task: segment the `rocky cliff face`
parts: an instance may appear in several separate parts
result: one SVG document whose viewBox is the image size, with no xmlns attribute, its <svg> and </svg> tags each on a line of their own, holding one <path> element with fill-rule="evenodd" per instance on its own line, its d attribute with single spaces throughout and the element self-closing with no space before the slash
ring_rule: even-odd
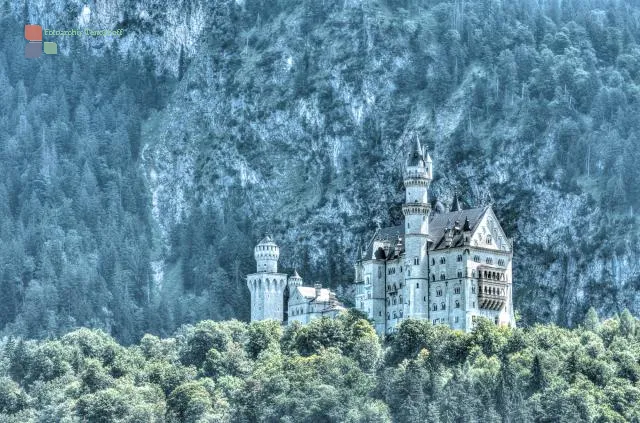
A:
<svg viewBox="0 0 640 423">
<path fill-rule="evenodd" d="M 103 44 L 89 40 L 96 55 L 106 48 L 117 48 L 122 54 L 151 53 L 158 72 L 171 72 L 179 78 L 167 107 L 154 113 L 144 126 L 140 167 L 147 179 L 161 246 L 154 265 L 158 284 L 181 262 L 180 241 L 173 235 L 178 227 L 197 226 L 194 215 L 209 214 L 216 227 L 202 228 L 215 244 L 216 262 L 230 274 L 235 259 L 244 273 L 252 270 L 251 243 L 264 231 L 272 232 L 281 245 L 281 266 L 301 269 L 303 277 L 345 286 L 351 281 L 351 265 L 359 242 L 370 236 L 377 223 L 392 224 L 401 220 L 401 170 L 409 140 L 419 135 L 432 152 L 436 177 L 430 195 L 446 204 L 457 191 L 468 207 L 492 203 L 508 235 L 515 238 L 514 298 L 525 323 L 548 320 L 572 325 L 591 304 L 607 315 L 627 308 L 640 312 L 640 286 L 638 229 L 634 210 L 640 206 L 634 141 L 640 133 L 636 119 L 640 97 L 640 31 L 633 21 L 640 9 L 595 5 L 584 9 L 574 5 L 536 7 L 526 1 L 503 3 L 488 2 L 330 1 L 226 2 L 102 2 L 91 6 L 90 25 L 128 28 L 124 38 Z M 58 23 L 76 22 L 82 14 L 81 5 L 50 7 L 29 1 L 31 17 Z M 246 317 L 246 301 L 238 314 Z"/>
</svg>

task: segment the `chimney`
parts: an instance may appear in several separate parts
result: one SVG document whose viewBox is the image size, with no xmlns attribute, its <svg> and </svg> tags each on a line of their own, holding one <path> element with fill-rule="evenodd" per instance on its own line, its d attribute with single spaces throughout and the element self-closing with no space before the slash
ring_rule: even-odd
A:
<svg viewBox="0 0 640 423">
<path fill-rule="evenodd" d="M 321 293 L 322 285 L 318 283 L 316 283 L 315 285 L 314 283 L 315 293 L 315 298 L 318 299 L 320 297 Z"/>
</svg>

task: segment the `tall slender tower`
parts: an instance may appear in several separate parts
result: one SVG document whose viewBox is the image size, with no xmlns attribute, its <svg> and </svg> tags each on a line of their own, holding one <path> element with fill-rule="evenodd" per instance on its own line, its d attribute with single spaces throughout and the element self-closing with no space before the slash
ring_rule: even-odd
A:
<svg viewBox="0 0 640 423">
<path fill-rule="evenodd" d="M 257 265 L 257 272 L 247 276 L 247 284 L 251 294 L 251 321 L 273 319 L 282 322 L 284 318 L 284 299 L 285 289 L 287 285 L 287 275 L 282 273 L 278 273 L 278 268 L 279 248 L 267 234 L 258 244 L 254 250 L 254 255 Z"/>
<path fill-rule="evenodd" d="M 416 318 L 428 318 L 428 301 L 424 301 L 428 293 L 428 260 L 427 253 L 429 238 L 429 216 L 430 206 L 428 202 L 428 189 L 432 180 L 432 161 L 428 153 L 423 150 L 417 137 L 413 144 L 405 165 L 404 182 L 406 193 L 405 202 L 403 206 L 403 213 L 405 217 L 405 265 L 407 270 L 404 309 L 404 314 Z"/>
</svg>

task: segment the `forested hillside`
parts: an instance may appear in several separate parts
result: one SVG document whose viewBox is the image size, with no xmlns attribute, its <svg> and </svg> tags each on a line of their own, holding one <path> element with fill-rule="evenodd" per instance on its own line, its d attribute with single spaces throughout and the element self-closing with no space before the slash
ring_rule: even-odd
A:
<svg viewBox="0 0 640 423">
<path fill-rule="evenodd" d="M 640 420 L 640 346 L 639 321 L 625 311 L 621 316 L 600 323 L 593 310 L 579 329 L 569 330 L 546 324 L 527 329 L 497 328 L 492 322 L 482 321 L 470 335 L 415 320 L 404 321 L 398 333 L 382 346 L 370 324 L 353 313 L 334 320 L 317 320 L 307 326 L 293 326 L 284 330 L 275 320 L 251 323 L 205 321 L 182 329 L 172 338 L 162 339 L 146 334 L 137 346 L 122 347 L 102 331 L 83 329 L 68 334 L 55 341 L 4 341 L 0 349 L 0 420 L 4 422 L 234 422 L 434 422 L 623 422 Z"/>
<path fill-rule="evenodd" d="M 607 317 L 626 308 L 640 312 L 640 251 L 636 214 L 640 205 L 638 136 L 640 132 L 640 6 L 630 1 L 336 1 L 104 1 L 89 5 L 91 12 L 81 23 L 82 2 L 35 1 L 2 4 L 0 67 L 0 293 L 0 325 L 6 334 L 37 338 L 61 335 L 80 326 L 100 328 L 126 344 L 148 333 L 169 336 L 182 324 L 207 319 L 247 318 L 249 295 L 242 277 L 253 269 L 252 244 L 268 230 L 280 243 L 284 271 L 296 267 L 308 283 L 318 281 L 346 292 L 358 243 L 369 238 L 377 223 L 396 224 L 401 217 L 401 167 L 409 140 L 418 135 L 430 147 L 436 178 L 429 195 L 447 205 L 457 190 L 466 206 L 493 205 L 509 236 L 515 237 L 514 280 L 516 306 L 525 326 L 542 321 L 574 326 L 591 304 Z M 60 54 L 29 61 L 23 58 L 23 23 L 40 23 L 50 28 L 82 27 L 88 21 L 95 28 L 124 28 L 125 36 L 116 39 L 75 37 L 60 39 Z"/>
</svg>

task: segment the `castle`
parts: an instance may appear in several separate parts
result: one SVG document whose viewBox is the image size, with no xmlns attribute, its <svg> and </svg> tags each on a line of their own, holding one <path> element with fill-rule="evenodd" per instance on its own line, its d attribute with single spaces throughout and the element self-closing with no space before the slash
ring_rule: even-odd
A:
<svg viewBox="0 0 640 423">
<path fill-rule="evenodd" d="M 334 317 L 345 308 L 336 298 L 335 293 L 317 284 L 312 287 L 303 286 L 303 280 L 295 270 L 292 276 L 278 272 L 279 248 L 268 235 L 258 243 L 254 250 L 254 255 L 257 265 L 256 273 L 247 275 L 247 284 L 251 294 L 251 321 L 273 319 L 285 323 L 296 321 L 304 324 L 315 318 L 324 317 Z"/>
<path fill-rule="evenodd" d="M 455 329 L 470 331 L 477 316 L 484 316 L 499 325 L 515 325 L 512 297 L 512 243 L 505 235 L 491 207 L 462 209 L 456 197 L 450 211 L 444 211 L 441 206 L 432 213 L 427 193 L 433 176 L 432 159 L 417 139 L 412 145 L 404 170 L 405 202 L 403 206 L 404 224 L 377 230 L 364 249 L 360 248 L 355 266 L 356 308 L 367 315 L 380 335 L 394 332 L 403 319 L 428 319 L 434 324 L 445 324 Z M 345 308 L 336 300 L 334 293 L 317 285 L 313 288 L 302 286 L 302 280 L 296 273 L 291 277 L 277 272 L 278 247 L 268 236 L 256 246 L 257 273 L 249 275 L 247 279 L 251 295 L 251 320 L 274 319 L 285 322 L 296 320 L 304 323 L 321 316 L 334 316 Z"/>
</svg>

